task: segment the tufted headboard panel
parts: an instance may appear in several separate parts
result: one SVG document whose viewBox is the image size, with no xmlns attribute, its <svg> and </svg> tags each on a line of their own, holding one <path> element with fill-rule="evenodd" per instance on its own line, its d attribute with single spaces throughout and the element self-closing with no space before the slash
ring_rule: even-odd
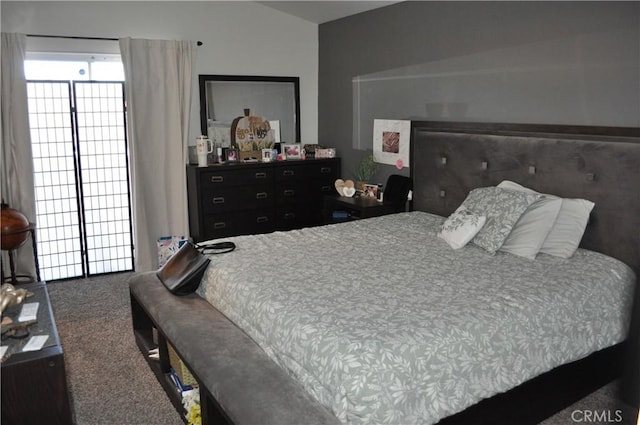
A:
<svg viewBox="0 0 640 425">
<path fill-rule="evenodd" d="M 413 207 L 417 210 L 448 216 L 461 204 L 470 190 L 479 187 L 497 185 L 503 180 L 511 180 L 538 191 L 568 198 L 584 198 L 595 203 L 581 246 L 619 259 L 632 267 L 640 277 L 640 128 L 463 123 L 417 121 L 412 123 L 412 145 L 411 172 L 414 186 Z"/>
</svg>

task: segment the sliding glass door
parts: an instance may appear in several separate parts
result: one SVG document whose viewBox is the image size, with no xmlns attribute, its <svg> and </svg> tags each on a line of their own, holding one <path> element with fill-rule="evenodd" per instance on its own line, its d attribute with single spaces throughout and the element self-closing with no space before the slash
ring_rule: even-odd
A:
<svg viewBox="0 0 640 425">
<path fill-rule="evenodd" d="M 71 278 L 133 269 L 133 252 L 124 94 L 124 83 L 103 81 L 28 81 L 29 114 L 34 161 L 38 255 L 42 279 L 49 280 Z"/>
</svg>

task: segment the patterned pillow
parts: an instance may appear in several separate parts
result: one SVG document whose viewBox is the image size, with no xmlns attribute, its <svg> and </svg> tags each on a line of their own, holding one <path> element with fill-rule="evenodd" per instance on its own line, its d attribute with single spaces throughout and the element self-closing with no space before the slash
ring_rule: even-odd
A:
<svg viewBox="0 0 640 425">
<path fill-rule="evenodd" d="M 466 209 L 460 208 L 450 215 L 444 223 L 440 232 L 437 236 L 445 241 L 454 249 L 459 249 L 465 246 L 480 230 L 486 222 L 486 217 L 477 215 Z"/>
<path fill-rule="evenodd" d="M 486 217 L 486 223 L 474 238 L 472 242 L 493 254 L 500 248 L 510 233 L 515 224 L 528 207 L 540 198 L 540 194 L 520 192 L 494 187 L 485 187 L 472 190 L 459 208 L 464 208 L 478 214 Z"/>
</svg>

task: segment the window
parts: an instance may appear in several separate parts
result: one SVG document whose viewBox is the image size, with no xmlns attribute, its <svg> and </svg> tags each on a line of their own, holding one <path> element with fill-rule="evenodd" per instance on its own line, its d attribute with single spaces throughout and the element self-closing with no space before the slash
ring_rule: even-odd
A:
<svg viewBox="0 0 640 425">
<path fill-rule="evenodd" d="M 62 54 L 50 53 L 29 53 L 28 58 L 25 62 L 25 75 L 28 80 L 60 80 L 83 81 L 93 80 L 112 81 L 124 81 L 124 71 L 120 56 L 104 54 L 98 55 L 77 54 L 69 53 Z"/>
</svg>

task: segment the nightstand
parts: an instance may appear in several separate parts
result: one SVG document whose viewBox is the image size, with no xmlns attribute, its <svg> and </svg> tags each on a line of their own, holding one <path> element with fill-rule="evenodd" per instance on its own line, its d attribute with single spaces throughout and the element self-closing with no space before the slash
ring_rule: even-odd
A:
<svg viewBox="0 0 640 425">
<path fill-rule="evenodd" d="M 371 197 L 348 197 L 330 196 L 328 195 L 324 197 L 324 207 L 323 211 L 326 224 L 374 217 L 390 214 L 396 212 L 396 206 L 389 203 L 380 202 Z M 333 211 L 339 211 L 344 213 L 345 217 L 334 218 Z"/>
</svg>

